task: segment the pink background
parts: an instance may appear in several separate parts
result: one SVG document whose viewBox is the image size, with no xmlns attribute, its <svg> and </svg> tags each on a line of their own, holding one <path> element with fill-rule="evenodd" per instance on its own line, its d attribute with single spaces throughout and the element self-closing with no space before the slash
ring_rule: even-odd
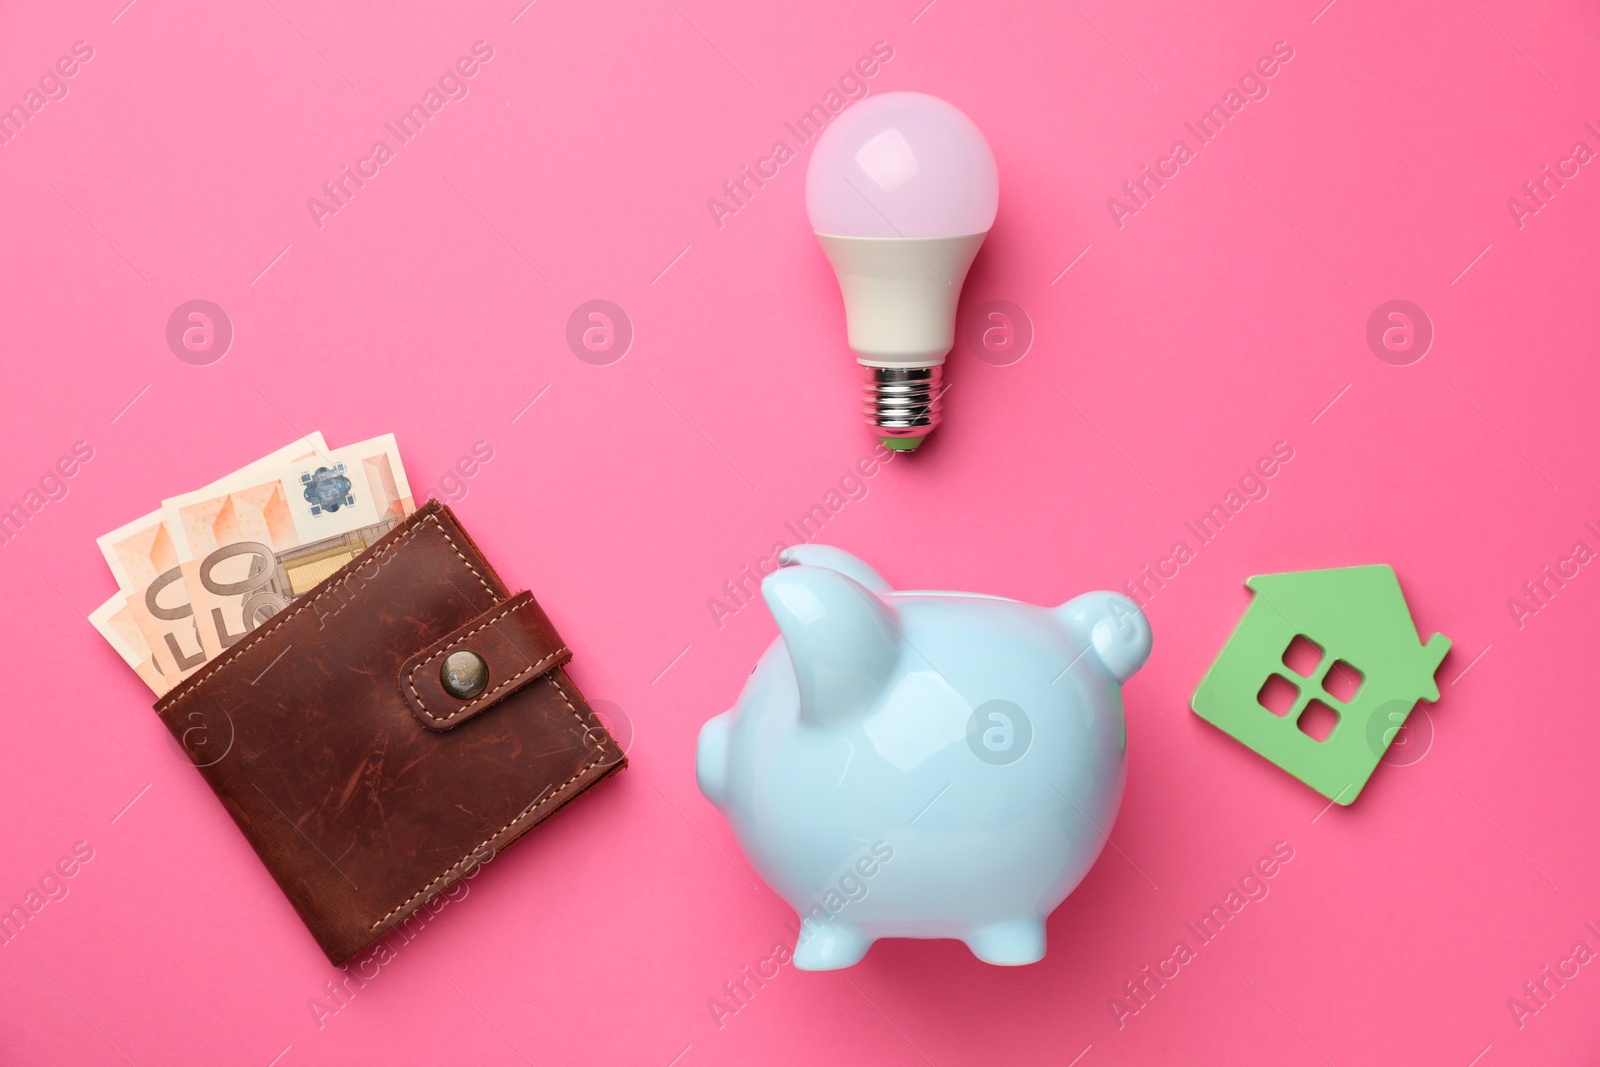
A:
<svg viewBox="0 0 1600 1067">
<path fill-rule="evenodd" d="M 80 840 L 95 856 L 0 955 L 0 1058 L 9 1063 L 749 1063 L 1151 1063 L 1572 1064 L 1600 1055 L 1600 967 L 1586 966 L 1520 1027 L 1506 1002 L 1600 927 L 1594 663 L 1600 581 L 1589 564 L 1520 628 L 1506 602 L 1600 523 L 1594 444 L 1598 177 L 1589 165 L 1520 229 L 1506 201 L 1600 125 L 1596 8 L 1567 0 L 1534 8 L 1502 1 L 1168 4 L 748 4 L 724 0 L 423 4 L 99 0 L 88 5 L 8 4 L 0 19 L 0 102 L 19 98 L 78 39 L 95 55 L 0 153 L 5 389 L 0 427 L 0 503 L 10 506 L 79 439 L 95 456 L 0 554 L 9 714 L 0 764 L 0 905 L 10 907 Z M 1022 361 L 995 367 L 962 341 L 950 358 L 946 422 L 923 452 L 885 467 L 824 531 L 902 586 L 982 590 L 1049 604 L 1137 577 L 1279 440 L 1295 459 L 1150 602 L 1156 653 L 1128 688 L 1131 776 L 1111 849 L 1049 923 L 1049 957 L 1019 971 L 982 966 L 957 942 L 883 942 L 847 973 L 782 972 L 718 1027 L 707 1001 L 789 937 L 787 908 L 757 880 L 691 774 L 698 725 L 730 704 L 775 627 L 760 607 L 715 623 L 707 603 L 868 452 L 836 287 L 803 217 L 804 152 L 719 229 L 705 201 L 767 150 L 877 40 L 894 49 L 869 88 L 929 90 L 964 109 L 990 137 L 1002 176 L 1000 218 L 966 286 L 961 329 L 989 299 L 1024 308 L 1036 337 Z M 150 709 L 151 696 L 82 617 L 113 590 L 93 537 L 314 427 L 339 444 L 394 430 L 420 497 L 481 439 L 495 450 L 455 507 L 511 584 L 533 589 L 577 651 L 574 678 L 632 722 L 632 768 L 498 859 L 342 1008 L 319 1019 L 309 1004 L 336 974 Z M 1419 626 L 1454 638 L 1423 759 L 1380 768 L 1353 809 L 1336 808 L 1192 715 L 1186 700 L 1242 610 L 1251 573 L 1371 562 L 1395 565 Z M 305 204 L 479 39 L 495 51 L 468 87 L 320 230 Z M 1295 51 L 1268 88 L 1119 230 L 1105 201 L 1158 158 L 1278 40 Z M 1228 928 L 1120 1028 L 1108 1004 L 1280 840 L 1295 856 Z M 209 367 L 181 363 L 163 339 L 168 314 L 195 297 L 221 304 L 237 330 L 231 352 Z M 1437 336 L 1420 363 L 1389 366 L 1364 341 L 1368 314 L 1393 297 L 1424 307 Z M 620 363 L 581 363 L 563 339 L 571 311 L 596 297 L 624 307 L 636 336 Z"/>
</svg>

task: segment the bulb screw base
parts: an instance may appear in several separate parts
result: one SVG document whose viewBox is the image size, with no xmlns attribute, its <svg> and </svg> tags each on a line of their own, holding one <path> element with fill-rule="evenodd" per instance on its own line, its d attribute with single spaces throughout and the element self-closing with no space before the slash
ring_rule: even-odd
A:
<svg viewBox="0 0 1600 1067">
<path fill-rule="evenodd" d="M 943 365 L 928 367 L 904 368 L 864 367 L 867 379 L 863 382 L 865 419 L 886 446 L 899 451 L 913 450 L 940 423 L 942 413 Z"/>
</svg>

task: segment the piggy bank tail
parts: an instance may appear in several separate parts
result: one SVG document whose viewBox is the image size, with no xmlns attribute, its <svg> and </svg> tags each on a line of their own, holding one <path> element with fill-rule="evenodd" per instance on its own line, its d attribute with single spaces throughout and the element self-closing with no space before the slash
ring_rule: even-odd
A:
<svg viewBox="0 0 1600 1067">
<path fill-rule="evenodd" d="M 1124 683 L 1145 664 L 1152 648 L 1152 633 L 1148 620 L 1140 607 L 1127 597 L 1116 593 L 1102 591 L 1083 594 L 1070 600 L 1055 610 L 1069 628 L 1089 644 L 1096 659 L 1120 683 Z"/>
<path fill-rule="evenodd" d="M 727 782 L 730 716 L 723 712 L 705 723 L 699 735 L 696 756 L 696 772 L 697 782 L 702 793 L 711 803 L 719 808 L 723 807 L 726 794 Z"/>
</svg>

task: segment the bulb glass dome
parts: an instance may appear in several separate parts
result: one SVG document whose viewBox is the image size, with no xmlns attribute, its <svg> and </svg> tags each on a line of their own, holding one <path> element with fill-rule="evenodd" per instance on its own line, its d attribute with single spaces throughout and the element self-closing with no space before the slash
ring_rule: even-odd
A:
<svg viewBox="0 0 1600 1067">
<path fill-rule="evenodd" d="M 818 234 L 854 237 L 929 239 L 986 233 L 993 226 L 998 204 L 998 176 L 994 157 L 980 130 L 962 111 L 937 97 L 915 92 L 892 92 L 863 99 L 836 118 L 819 137 L 807 170 L 806 201 L 812 227 Z"/>
</svg>

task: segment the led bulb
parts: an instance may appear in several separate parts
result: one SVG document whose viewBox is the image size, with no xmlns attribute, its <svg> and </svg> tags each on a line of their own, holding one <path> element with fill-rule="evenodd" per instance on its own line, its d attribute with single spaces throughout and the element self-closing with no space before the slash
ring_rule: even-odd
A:
<svg viewBox="0 0 1600 1067">
<path fill-rule="evenodd" d="M 811 224 L 837 276 L 845 306 L 849 346 L 867 372 L 865 414 L 885 445 L 898 450 L 915 449 L 940 420 L 943 363 L 954 342 L 955 311 L 966 274 L 994 220 L 998 204 L 998 176 L 993 154 L 978 127 L 952 104 L 919 92 L 893 92 L 861 100 L 832 122 L 819 137 L 807 170 L 806 201 Z"/>
</svg>

